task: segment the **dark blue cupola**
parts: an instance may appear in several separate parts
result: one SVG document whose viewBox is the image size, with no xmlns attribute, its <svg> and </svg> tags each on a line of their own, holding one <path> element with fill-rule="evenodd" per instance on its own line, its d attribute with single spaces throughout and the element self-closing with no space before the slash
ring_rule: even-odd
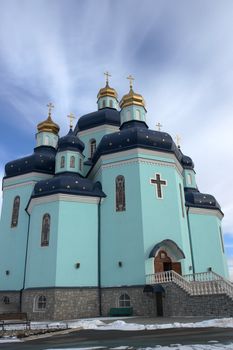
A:
<svg viewBox="0 0 233 350">
<path fill-rule="evenodd" d="M 67 135 L 59 139 L 56 157 L 56 163 L 55 176 L 51 179 L 39 181 L 34 188 L 33 197 L 45 196 L 55 194 L 66 194 L 99 197 L 106 197 L 99 182 L 95 183 L 83 176 L 83 164 L 84 156 L 82 153 L 84 149 L 84 144 L 74 132 L 72 129 L 72 125 L 70 123 L 70 129 Z"/>
<path fill-rule="evenodd" d="M 34 153 L 28 156 L 10 162 L 6 164 L 5 169 L 5 177 L 17 176 L 33 172 L 49 174 L 54 174 L 55 166 L 55 159 L 57 143 L 58 139 L 59 125 L 55 123 L 52 119 L 51 115 L 51 111 L 53 107 L 52 103 L 50 103 L 46 106 L 48 106 L 49 110 L 47 119 L 41 122 L 37 125 L 36 146 L 34 149 Z"/>
<path fill-rule="evenodd" d="M 82 142 L 72 129 L 72 125 L 70 125 L 70 129 L 67 135 L 59 139 L 58 144 L 56 159 L 56 165 L 55 174 L 59 173 L 68 172 L 83 174 L 83 164 L 84 156 L 82 153 L 85 147 L 84 143 Z"/>
</svg>

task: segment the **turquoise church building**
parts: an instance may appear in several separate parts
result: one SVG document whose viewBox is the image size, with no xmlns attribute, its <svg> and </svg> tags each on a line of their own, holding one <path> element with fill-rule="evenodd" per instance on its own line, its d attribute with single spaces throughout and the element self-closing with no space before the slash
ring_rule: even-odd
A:
<svg viewBox="0 0 233 350">
<path fill-rule="evenodd" d="M 216 307 L 216 298 L 224 298 L 224 303 L 231 302 L 230 288 L 221 228 L 222 212 L 217 200 L 211 195 L 200 192 L 196 184 L 194 164 L 191 158 L 183 154 L 170 135 L 164 131 L 148 129 L 145 102 L 141 95 L 134 92 L 131 80 L 129 92 L 119 102 L 116 90 L 109 86 L 107 74 L 106 86 L 99 91 L 97 98 L 98 110 L 80 117 L 75 128 L 71 126 L 66 136 L 59 136 L 59 127 L 52 119 L 50 103 L 48 118 L 37 125 L 35 149 L 31 155 L 6 163 L 3 181 L 3 198 L 0 228 L 0 312 L 26 312 L 30 319 L 63 319 L 104 315 L 132 314 L 137 315 L 212 314 L 205 306 L 208 297 Z"/>
</svg>

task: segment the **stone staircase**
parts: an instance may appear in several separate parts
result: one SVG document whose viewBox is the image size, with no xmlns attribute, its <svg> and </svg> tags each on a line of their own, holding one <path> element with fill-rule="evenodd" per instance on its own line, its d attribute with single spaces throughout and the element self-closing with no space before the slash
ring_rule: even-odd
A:
<svg viewBox="0 0 233 350">
<path fill-rule="evenodd" d="M 209 295 L 222 294 L 227 295 L 233 301 L 233 284 L 221 276 L 216 273 L 212 271 L 193 274 L 184 275 L 182 276 L 175 272 L 176 271 L 171 270 L 157 273 L 146 276 L 146 283 L 151 285 L 167 283 L 172 282 L 174 283 L 185 291 L 192 296 Z"/>
</svg>

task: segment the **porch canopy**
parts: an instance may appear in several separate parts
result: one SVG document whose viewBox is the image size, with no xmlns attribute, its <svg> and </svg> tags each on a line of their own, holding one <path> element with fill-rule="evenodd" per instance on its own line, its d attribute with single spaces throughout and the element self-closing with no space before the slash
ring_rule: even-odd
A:
<svg viewBox="0 0 233 350">
<path fill-rule="evenodd" d="M 161 249 L 163 249 L 167 251 L 171 257 L 172 257 L 176 260 L 184 259 L 185 258 L 185 254 L 184 253 L 174 241 L 169 239 L 166 239 L 156 244 L 151 251 L 149 255 L 149 258 L 152 258 L 156 256 L 157 252 Z"/>
</svg>

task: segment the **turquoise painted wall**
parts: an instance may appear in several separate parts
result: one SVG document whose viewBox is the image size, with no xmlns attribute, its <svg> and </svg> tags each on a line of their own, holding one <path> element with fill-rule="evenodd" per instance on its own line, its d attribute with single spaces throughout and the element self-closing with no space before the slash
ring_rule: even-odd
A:
<svg viewBox="0 0 233 350">
<path fill-rule="evenodd" d="M 101 128 L 102 129 L 95 130 L 91 129 L 87 130 L 84 132 L 78 133 L 78 136 L 85 145 L 85 148 L 83 152 L 84 158 L 85 156 L 84 161 L 87 161 L 90 157 L 90 141 L 94 139 L 95 141 L 96 139 L 96 148 L 97 148 L 100 141 L 101 141 L 102 137 L 115 131 L 119 130 L 119 128 L 111 126 L 106 125 Z M 89 171 L 90 167 L 91 166 L 84 166 L 84 175 Z"/>
<path fill-rule="evenodd" d="M 189 268 L 192 264 L 191 261 L 187 222 L 185 209 L 184 205 L 183 178 L 174 167 L 166 165 L 159 165 L 145 162 L 140 164 L 140 187 L 142 206 L 142 216 L 144 241 L 145 259 L 148 259 L 151 251 L 156 244 L 166 239 L 171 239 L 181 248 L 185 255 L 186 259 L 176 260 L 174 261 L 180 261 L 182 265 L 182 273 L 185 274 L 190 273 Z M 157 198 L 156 192 L 156 186 L 150 184 L 150 178 L 154 179 L 157 172 L 161 175 L 161 179 L 167 181 L 167 185 L 163 186 L 163 199 Z M 151 265 L 152 271 L 149 272 L 154 274 L 153 265 Z"/>
<path fill-rule="evenodd" d="M 98 107 L 98 109 L 101 109 L 107 107 L 117 109 L 119 108 L 119 104 L 117 100 L 115 98 L 108 96 L 104 96 L 106 97 L 102 97 L 97 101 Z M 111 103 L 112 101 L 112 105 Z"/>
<path fill-rule="evenodd" d="M 145 276 L 144 255 L 144 249 L 142 232 L 141 203 L 139 172 L 139 167 L 137 163 L 122 165 L 120 164 L 113 167 L 103 168 L 101 176 L 102 180 L 103 190 L 107 195 L 101 206 L 101 246 L 102 286 L 136 285 L 144 283 Z M 123 175 L 125 178 L 126 204 L 126 211 L 118 212 L 115 209 L 115 180 L 118 175 Z M 122 261 L 122 267 L 119 267 L 118 262 Z"/>
<path fill-rule="evenodd" d="M 3 191 L 3 195 L 2 210 L 0 226 L 0 256 L 1 290 L 20 290 L 23 286 L 25 258 L 26 247 L 28 227 L 28 216 L 25 210 L 32 192 L 34 185 L 31 183 L 12 188 L 5 188 Z M 18 221 L 18 225 L 12 228 L 11 225 L 12 212 L 14 199 L 16 196 L 20 196 L 20 205 Z M 10 274 L 6 275 L 6 270 L 10 270 Z M 13 182 L 14 178 L 10 181 Z"/>
<path fill-rule="evenodd" d="M 87 203 L 69 202 L 61 201 L 59 207 L 59 223 L 57 249 L 57 260 L 56 283 L 57 286 L 97 286 L 98 282 L 97 268 L 98 264 L 98 212 L 97 204 Z M 80 268 L 75 267 L 76 263 L 80 263 Z"/>
<path fill-rule="evenodd" d="M 137 120 L 146 122 L 146 111 L 144 107 L 135 105 L 130 105 L 132 106 L 128 106 L 122 109 L 120 113 L 121 117 L 121 124 L 124 124 L 122 123 L 127 122 L 133 120 Z"/>
<path fill-rule="evenodd" d="M 29 241 L 28 254 L 26 276 L 26 283 L 25 288 L 42 287 L 49 287 L 55 285 L 56 277 L 56 268 L 57 246 L 58 219 L 59 209 L 59 204 L 56 202 L 52 202 L 50 203 L 44 203 L 35 205 L 31 213 L 30 218 L 30 224 Z M 44 214 L 50 214 L 51 220 L 49 246 L 41 247 L 41 237 L 42 219 Z"/>
<path fill-rule="evenodd" d="M 184 181 L 184 187 L 195 188 L 197 188 L 195 175 L 195 171 L 194 170 L 184 169 L 183 173 Z"/>
<path fill-rule="evenodd" d="M 59 136 L 51 132 L 40 132 L 36 134 L 36 145 L 37 147 L 42 145 L 51 146 L 55 148 L 57 147 L 58 137 Z"/>
<path fill-rule="evenodd" d="M 97 204 L 60 201 L 56 201 L 48 203 L 42 203 L 35 206 L 32 211 L 31 216 L 29 250 L 30 252 L 28 256 L 27 269 L 26 288 L 38 287 L 69 286 L 97 286 L 97 280 Z M 51 226 L 49 246 L 45 247 L 41 247 L 41 230 L 42 218 L 45 213 L 49 213 L 51 217 Z M 78 261 L 80 264 L 80 268 L 76 270 L 75 265 Z"/>
<path fill-rule="evenodd" d="M 81 153 L 72 151 L 64 151 L 62 152 L 58 152 L 56 155 L 55 173 L 65 172 L 65 171 L 78 173 L 82 175 L 83 171 L 83 161 L 84 157 Z M 75 158 L 75 166 L 73 169 L 70 165 L 70 160 L 73 155 Z M 64 166 L 65 167 L 61 168 L 61 158 L 62 156 L 65 157 L 64 160 Z"/>
<path fill-rule="evenodd" d="M 213 271 L 227 278 L 228 278 L 228 271 L 226 261 L 226 257 L 224 253 L 223 253 L 221 240 L 219 227 L 221 227 L 221 222 L 217 216 L 213 215 L 205 214 L 206 215 L 200 214 L 189 213 L 191 233 L 192 237 L 193 250 L 195 263 L 195 272 L 206 272 L 210 266 Z"/>
</svg>

